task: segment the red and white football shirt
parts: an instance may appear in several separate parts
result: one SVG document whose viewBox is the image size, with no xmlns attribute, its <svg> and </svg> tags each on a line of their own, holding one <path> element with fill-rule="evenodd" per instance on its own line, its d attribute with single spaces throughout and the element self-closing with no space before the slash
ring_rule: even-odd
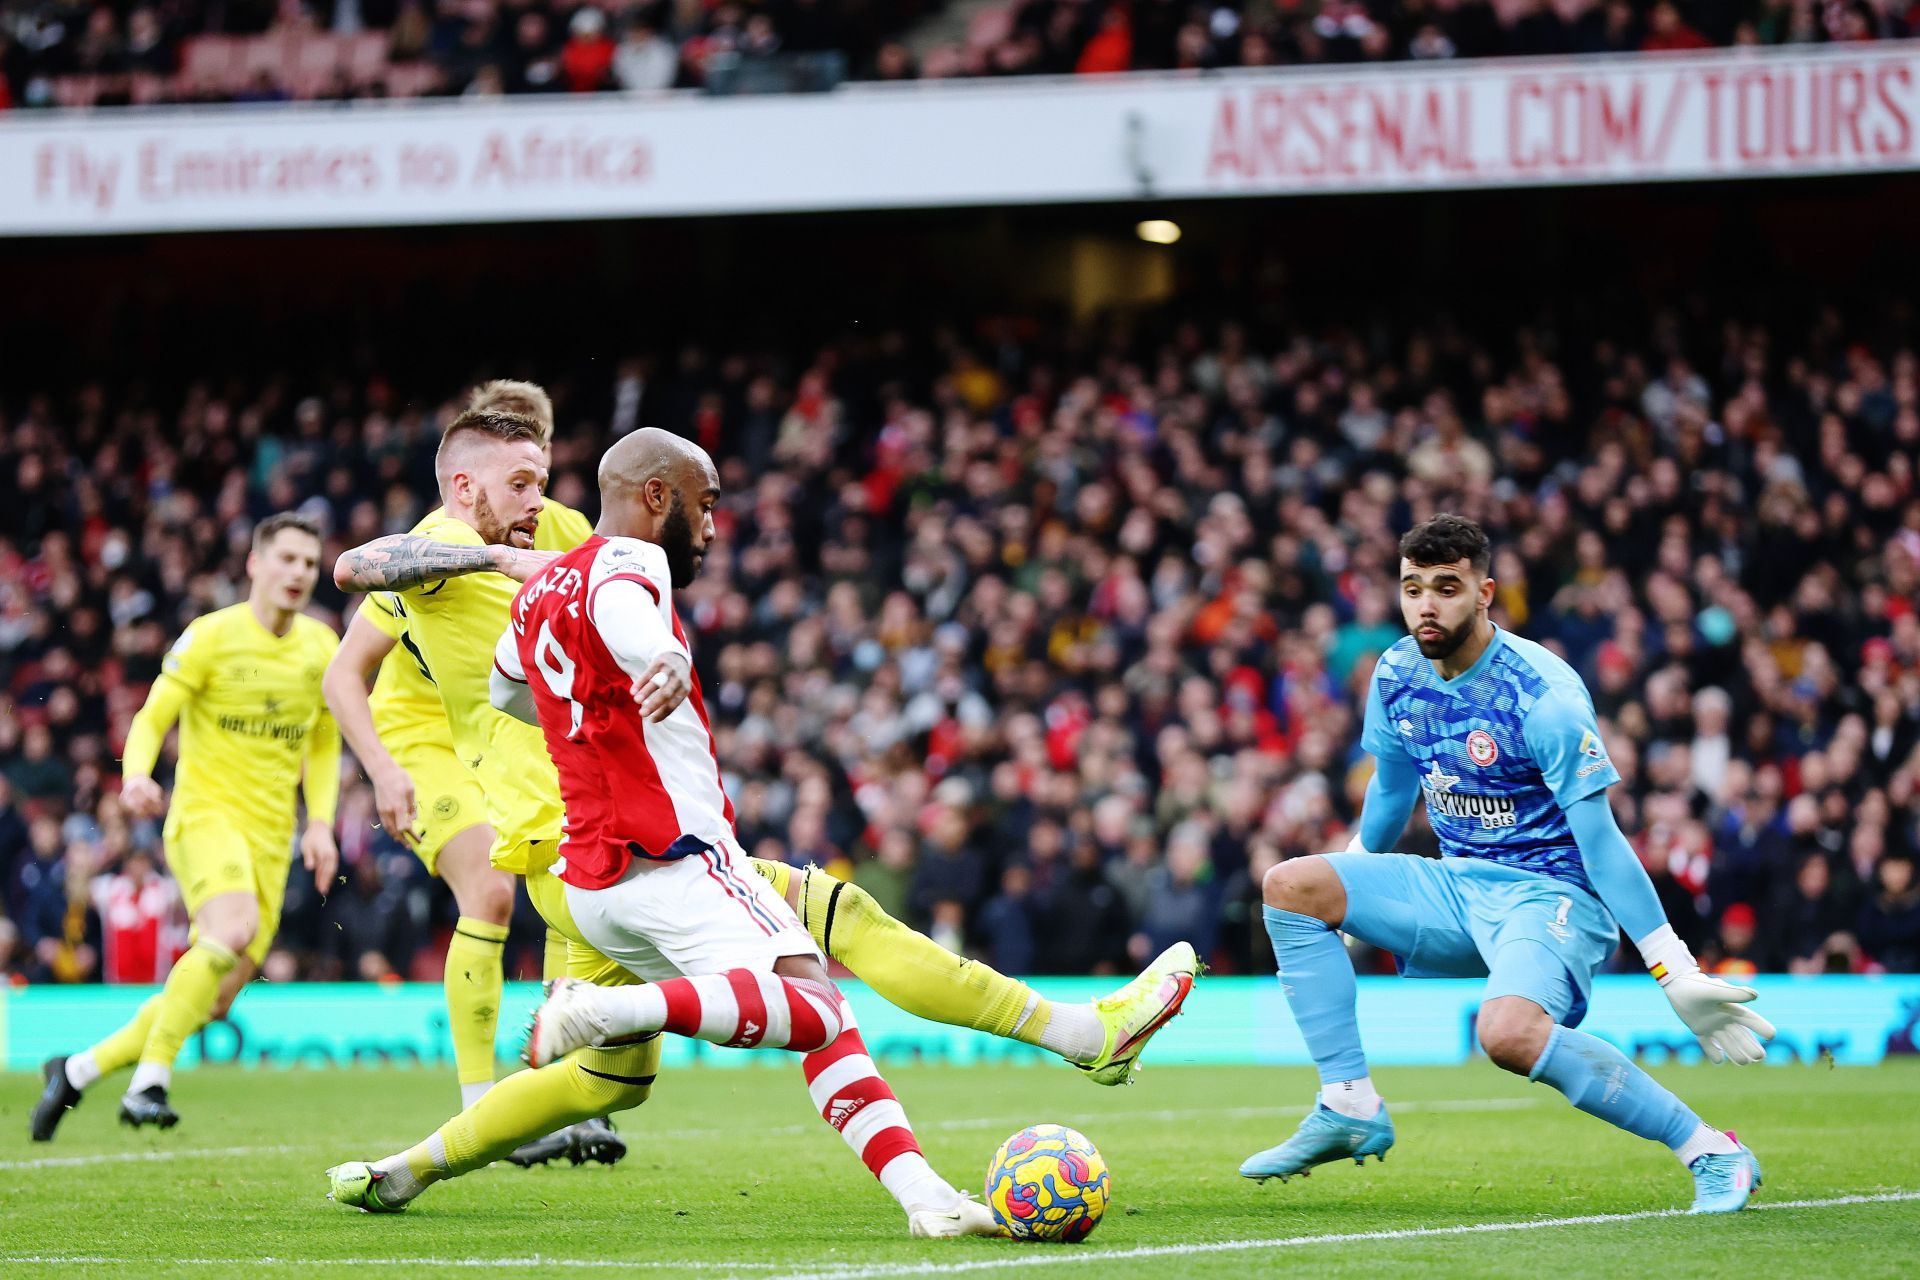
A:
<svg viewBox="0 0 1920 1280">
<path fill-rule="evenodd" d="M 565 808 L 565 837 L 558 874 L 567 885 L 600 890 L 618 882 L 635 856 L 658 860 L 677 858 L 732 837 L 734 812 L 720 781 L 720 770 L 697 673 L 689 697 L 662 722 L 647 724 L 631 692 L 634 678 L 615 656 L 615 648 L 631 653 L 631 637 L 602 627 L 618 625 L 618 610 L 603 621 L 601 593 L 612 584 L 637 584 L 648 596 L 675 647 L 687 650 L 684 632 L 674 610 L 666 554 L 658 545 L 628 538 L 593 537 L 526 582 L 514 599 L 509 627 L 494 655 L 502 675 L 528 685 L 550 754 L 557 769 Z M 632 606 L 632 585 L 614 591 L 608 598 Z"/>
</svg>

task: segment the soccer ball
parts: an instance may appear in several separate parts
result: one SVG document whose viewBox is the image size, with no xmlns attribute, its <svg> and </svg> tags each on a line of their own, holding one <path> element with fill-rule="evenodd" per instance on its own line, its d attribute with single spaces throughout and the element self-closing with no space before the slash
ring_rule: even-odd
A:
<svg viewBox="0 0 1920 1280">
<path fill-rule="evenodd" d="M 997 1149 L 986 1175 L 985 1198 L 996 1220 L 1016 1239 L 1057 1242 L 1077 1242 L 1086 1239 L 1106 1211 L 1111 1197 L 1111 1176 L 1103 1158 L 1091 1142 L 1076 1130 L 1057 1124 L 1039 1124 L 1012 1135 Z"/>
</svg>

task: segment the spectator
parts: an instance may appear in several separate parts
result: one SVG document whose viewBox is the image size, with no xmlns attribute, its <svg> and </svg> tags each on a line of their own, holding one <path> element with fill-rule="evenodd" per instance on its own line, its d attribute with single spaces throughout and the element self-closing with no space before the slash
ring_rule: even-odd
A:
<svg viewBox="0 0 1920 1280">
<path fill-rule="evenodd" d="M 101 922 L 102 946 L 102 980 L 111 983 L 161 983 L 186 947 L 185 915 L 177 888 L 144 851 L 134 850 L 117 871 L 107 871 L 94 878 L 90 895 Z"/>
<path fill-rule="evenodd" d="M 613 60 L 614 74 L 620 88 L 629 91 L 649 92 L 666 90 L 673 86 L 678 72 L 678 56 L 673 44 L 662 35 L 658 28 L 642 17 L 629 23 Z"/>
<path fill-rule="evenodd" d="M 1753 975 L 1761 969 L 1761 958 L 1756 936 L 1757 918 L 1752 908 L 1744 903 L 1734 903 L 1721 917 L 1718 935 L 1701 953 L 1702 967 L 1711 973 L 1735 980 Z"/>
<path fill-rule="evenodd" d="M 20 752 L 6 772 L 14 790 L 29 801 L 42 801 L 65 797 L 70 793 L 73 779 L 70 768 L 56 753 L 52 731 L 46 723 L 28 725 L 24 733 Z"/>
<path fill-rule="evenodd" d="M 1384 588 L 1377 584 L 1365 584 L 1358 590 L 1354 604 L 1354 617 L 1335 632 L 1327 657 L 1328 676 L 1343 686 L 1349 685 L 1356 670 L 1371 671 L 1371 659 L 1375 659 L 1406 633 L 1396 618 L 1389 622 L 1390 599 Z"/>
<path fill-rule="evenodd" d="M 943 806 L 932 818 L 932 829 L 922 845 L 911 892 L 912 912 L 924 920 L 942 919 L 951 925 L 964 929 L 967 918 L 982 899 L 987 869 L 983 855 L 970 841 L 967 821 L 957 809 Z"/>
<path fill-rule="evenodd" d="M 1131 950 L 1133 962 L 1141 964 L 1174 942 L 1188 940 L 1205 956 L 1213 953 L 1217 931 L 1217 891 L 1212 881 L 1206 831 L 1192 822 L 1175 829 L 1169 837 L 1164 864 L 1152 876 L 1150 900 L 1140 919 L 1140 932 Z"/>
<path fill-rule="evenodd" d="M 975 933 L 981 940 L 984 956 L 990 965 L 1004 973 L 1019 975 L 1038 972 L 1039 945 L 1037 923 L 1038 907 L 1032 896 L 1032 872 L 1024 864 L 1013 864 L 1002 872 L 1000 890 L 982 909 Z"/>
<path fill-rule="evenodd" d="M 1695 694 L 1693 700 L 1694 734 L 1689 749 L 1690 781 L 1694 789 L 1703 796 L 1711 797 L 1721 795 L 1733 748 L 1728 730 L 1732 708 L 1731 699 L 1722 688 L 1708 687 Z"/>
<path fill-rule="evenodd" d="M 719 92 L 813 91 L 839 84 L 856 56 L 866 77 L 883 82 L 968 75 L 1107 74 L 1132 70 L 1207 71 L 1215 68 L 1702 48 L 1733 45 L 1855 41 L 1904 34 L 1911 22 L 1860 3 L 1770 5 L 1748 19 L 1725 6 L 1682 10 L 1671 0 L 1604 0 L 1563 5 L 1464 3 L 1371 6 L 1352 0 L 1327 0 L 1309 12 L 1266 4 L 1222 3 L 1196 8 L 1165 2 L 1017 0 L 987 9 L 962 45 L 933 45 L 917 63 L 906 29 L 925 12 L 923 6 L 862 6 L 845 18 L 823 0 L 673 5 L 654 0 L 608 8 L 526 0 L 507 6 L 451 0 L 366 0 L 332 24 L 341 37 L 360 26 L 387 32 L 387 66 L 348 86 L 267 72 L 233 84 L 179 77 L 178 44 L 204 34 L 267 36 L 275 49 L 288 34 L 298 43 L 327 40 L 306 9 L 245 0 L 212 6 L 92 8 L 81 23 L 74 8 L 0 0 L 0 107 L 70 101 L 189 100 L 268 102 L 299 96 L 426 94 L 481 85 L 472 97 L 490 97 L 496 77 L 515 93 L 656 90 L 681 81 Z M 617 55 L 630 41 L 647 47 L 623 69 Z M 610 51 L 609 12 L 626 33 Z"/>
<path fill-rule="evenodd" d="M 1831 871 L 1826 857 L 1815 851 L 1800 856 L 1791 883 L 1782 887 L 1776 898 L 1768 933 L 1773 949 L 1771 967 L 1797 973 L 1826 972 L 1835 957 L 1849 951 L 1852 941 L 1845 931 L 1851 923 L 1842 906 L 1831 892 Z"/>
<path fill-rule="evenodd" d="M 142 6 L 129 13 L 126 57 L 130 70 L 156 76 L 170 75 L 176 68 L 176 58 L 161 21 L 153 8 Z"/>
<path fill-rule="evenodd" d="M 606 18 L 602 11 L 589 5 L 576 10 L 569 23 L 569 37 L 561 53 L 560 66 L 566 89 L 575 93 L 595 92 L 612 86 L 612 73 L 615 56 L 615 44 L 606 34 Z"/>
<path fill-rule="evenodd" d="M 1862 908 L 1856 930 L 1861 953 L 1877 970 L 1903 973 L 1920 972 L 1920 885 L 1916 885 L 1913 861 L 1905 857 L 1884 858 L 1878 865 L 1874 891 Z"/>
<path fill-rule="evenodd" d="M 1673 0 L 1658 0 L 1651 9 L 1648 21 L 1649 30 L 1640 47 L 1644 51 L 1687 51 L 1711 47 L 1711 42 L 1685 22 Z"/>
<path fill-rule="evenodd" d="M 743 840 L 758 853 L 848 868 L 886 906 L 960 948 L 1018 950 L 1024 917 L 1039 968 L 1126 967 L 1129 941 L 1189 932 L 1221 967 L 1261 968 L 1258 876 L 1277 860 L 1343 845 L 1367 780 L 1356 744 L 1370 653 L 1393 637 L 1396 534 L 1414 514 L 1456 506 L 1484 519 L 1497 541 L 1497 616 L 1563 652 L 1589 680 L 1621 782 L 1610 795 L 1679 927 L 1731 966 L 1897 966 L 1852 939 L 1920 837 L 1919 525 L 1920 359 L 1898 336 L 1868 348 L 1842 331 L 1730 327 L 1705 304 L 1646 324 L 1592 309 L 1605 340 L 1571 344 L 1549 316 L 1497 337 L 1451 320 L 1392 327 L 1358 344 L 1327 327 L 1218 326 L 1148 312 L 1111 336 L 1029 318 L 995 318 L 954 333 L 912 327 L 800 347 L 634 352 L 550 374 L 564 409 L 554 491 L 589 495 L 593 461 L 611 430 L 659 424 L 711 441 L 726 481 L 706 573 L 676 598 L 694 643 Z M 151 824 L 128 825 L 112 803 L 113 757 L 167 643 L 186 618 L 233 597 L 244 571 L 231 534 L 255 509 L 320 504 L 346 538 L 406 528 L 424 511 L 438 422 L 458 387 L 287 377 L 270 384 L 58 387 L 0 405 L 0 472 L 16 482 L 0 518 L 0 832 L 6 908 L 35 976 L 84 976 L 100 924 L 83 876 L 124 873 L 134 849 L 158 852 Z M 409 975 L 418 941 L 452 922 L 444 892 L 405 878 L 406 858 L 364 837 L 350 946 L 320 903 L 292 897 L 276 973 Z M 342 799 L 342 817 L 367 810 L 357 782 Z M 324 591 L 317 606 L 337 623 L 343 600 Z M 1417 819 L 1402 849 L 1431 848 Z"/>
<path fill-rule="evenodd" d="M 503 61 L 502 74 L 508 93 L 520 94 L 552 92 L 564 88 L 558 54 L 553 44 L 550 21 L 545 12 L 538 9 L 529 9 L 521 12 L 515 23 L 510 45 Z"/>
<path fill-rule="evenodd" d="M 1133 51 L 1131 27 L 1126 5 L 1112 2 L 1106 6 L 1100 18 L 1097 32 L 1085 44 L 1073 69 L 1080 74 L 1105 74 L 1129 70 L 1133 65 Z"/>
</svg>

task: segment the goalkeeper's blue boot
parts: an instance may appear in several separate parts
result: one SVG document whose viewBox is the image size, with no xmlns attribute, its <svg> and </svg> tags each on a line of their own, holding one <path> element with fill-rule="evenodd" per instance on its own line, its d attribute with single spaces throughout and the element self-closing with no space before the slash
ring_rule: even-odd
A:
<svg viewBox="0 0 1920 1280">
<path fill-rule="evenodd" d="M 1753 1192 L 1762 1182 L 1762 1171 L 1756 1156 L 1729 1133 L 1739 1147 L 1735 1153 L 1703 1155 L 1688 1166 L 1696 1184 L 1696 1195 L 1689 1214 L 1724 1214 L 1737 1212 L 1746 1206 Z"/>
<path fill-rule="evenodd" d="M 1239 1168 L 1241 1176 L 1264 1182 L 1267 1178 L 1278 1177 L 1283 1181 L 1294 1175 L 1305 1176 L 1313 1166 L 1348 1158 L 1361 1165 L 1369 1155 L 1382 1160 L 1395 1141 L 1393 1126 L 1384 1103 L 1373 1117 L 1364 1121 L 1348 1117 L 1319 1103 L 1285 1143 L 1250 1157 Z"/>
</svg>

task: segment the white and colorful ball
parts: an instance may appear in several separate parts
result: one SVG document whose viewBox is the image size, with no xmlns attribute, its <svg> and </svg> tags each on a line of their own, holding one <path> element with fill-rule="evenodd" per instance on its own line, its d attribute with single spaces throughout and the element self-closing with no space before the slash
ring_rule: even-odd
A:
<svg viewBox="0 0 1920 1280">
<path fill-rule="evenodd" d="M 996 1219 L 1015 1239 L 1056 1242 L 1077 1242 L 1086 1238 L 1104 1214 L 1111 1199 L 1111 1177 L 1103 1157 L 1088 1139 L 1075 1130 L 1058 1124 L 1041 1124 L 1026 1128 L 1008 1138 L 996 1151 L 987 1173 L 984 1198 Z"/>
</svg>

